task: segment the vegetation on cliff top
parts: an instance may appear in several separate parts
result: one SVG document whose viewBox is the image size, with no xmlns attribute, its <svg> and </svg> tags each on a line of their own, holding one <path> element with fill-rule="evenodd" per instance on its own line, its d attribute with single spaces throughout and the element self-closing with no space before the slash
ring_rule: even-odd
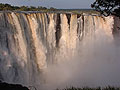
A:
<svg viewBox="0 0 120 90">
<path fill-rule="evenodd" d="M 52 12 L 50 11 L 54 12 L 63 13 L 67 13 L 80 14 L 86 13 L 89 14 L 100 14 L 100 13 L 92 9 L 57 9 L 53 7 L 48 8 L 40 6 L 36 7 L 32 6 L 13 6 L 9 4 L 4 4 L 0 3 L 0 11 L 37 11 L 48 12 Z"/>
<path fill-rule="evenodd" d="M 4 4 L 0 3 L 0 11 L 9 11 L 7 10 L 14 11 L 50 11 L 48 10 L 53 11 L 57 10 L 56 9 L 52 7 L 48 8 L 40 6 L 36 7 L 32 6 L 13 6 L 9 4 Z"/>
</svg>

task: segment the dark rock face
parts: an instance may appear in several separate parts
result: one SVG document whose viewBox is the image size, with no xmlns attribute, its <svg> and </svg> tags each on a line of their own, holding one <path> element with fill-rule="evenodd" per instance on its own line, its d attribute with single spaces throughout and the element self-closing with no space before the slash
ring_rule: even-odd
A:
<svg viewBox="0 0 120 90">
<path fill-rule="evenodd" d="M 66 14 L 68 21 L 68 25 L 70 26 L 71 14 Z"/>
<path fill-rule="evenodd" d="M 5 83 L 1 81 L 0 82 L 0 90 L 30 90 L 28 88 L 18 84 L 11 84 Z"/>
<path fill-rule="evenodd" d="M 120 38 L 120 17 L 113 16 L 115 17 L 113 17 L 114 19 L 113 31 L 112 31 L 116 45 L 120 46 L 120 42 L 119 44 Z"/>
<path fill-rule="evenodd" d="M 56 34 L 55 32 L 56 36 L 56 45 L 58 48 L 60 38 L 61 36 L 61 21 L 60 14 L 57 14 L 56 27 Z"/>
<path fill-rule="evenodd" d="M 77 14 L 77 18 L 80 18 L 81 15 L 79 14 Z"/>
</svg>

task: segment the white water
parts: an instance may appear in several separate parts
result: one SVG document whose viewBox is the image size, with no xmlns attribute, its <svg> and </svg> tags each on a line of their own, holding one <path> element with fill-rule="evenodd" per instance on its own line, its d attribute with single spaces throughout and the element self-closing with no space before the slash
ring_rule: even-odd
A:
<svg viewBox="0 0 120 90">
<path fill-rule="evenodd" d="M 70 17 L 66 14 L 44 13 L 13 13 L 15 12 L 10 13 L 6 12 L 6 13 L 1 12 L 0 15 L 0 79 L 6 82 L 13 83 L 19 83 L 28 86 L 34 86 L 40 89 L 45 90 L 51 90 L 54 88 L 63 88 L 67 86 L 77 86 L 81 87 L 85 86 L 89 86 L 93 87 L 98 86 L 114 85 L 116 86 L 120 85 L 120 75 L 119 71 L 120 67 L 120 60 L 119 62 L 120 57 L 119 36 L 119 31 L 117 27 L 119 27 L 119 18 L 115 20 L 112 16 L 106 17 L 95 16 L 89 15 L 83 15 L 78 18 L 78 15 L 74 14 L 68 14 L 72 17 Z"/>
</svg>

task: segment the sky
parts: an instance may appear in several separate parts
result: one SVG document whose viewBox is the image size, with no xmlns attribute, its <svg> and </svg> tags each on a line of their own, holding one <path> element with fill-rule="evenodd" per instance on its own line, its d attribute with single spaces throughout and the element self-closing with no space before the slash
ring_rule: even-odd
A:
<svg viewBox="0 0 120 90">
<path fill-rule="evenodd" d="M 49 8 L 50 7 L 54 7 L 60 9 L 85 9 L 83 8 L 88 9 L 92 7 L 90 7 L 91 3 L 92 3 L 96 0 L 0 0 L 0 3 L 7 3 L 13 5 L 17 5 L 24 6 L 22 5 L 33 6 L 44 6 Z"/>
</svg>

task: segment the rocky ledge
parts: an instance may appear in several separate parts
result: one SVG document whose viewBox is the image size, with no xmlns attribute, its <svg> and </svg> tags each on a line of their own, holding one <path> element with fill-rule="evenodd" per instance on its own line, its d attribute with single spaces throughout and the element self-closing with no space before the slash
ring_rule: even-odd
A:
<svg viewBox="0 0 120 90">
<path fill-rule="evenodd" d="M 0 90 L 30 90 L 28 88 L 23 86 L 19 84 L 10 84 L 0 81 Z"/>
</svg>

